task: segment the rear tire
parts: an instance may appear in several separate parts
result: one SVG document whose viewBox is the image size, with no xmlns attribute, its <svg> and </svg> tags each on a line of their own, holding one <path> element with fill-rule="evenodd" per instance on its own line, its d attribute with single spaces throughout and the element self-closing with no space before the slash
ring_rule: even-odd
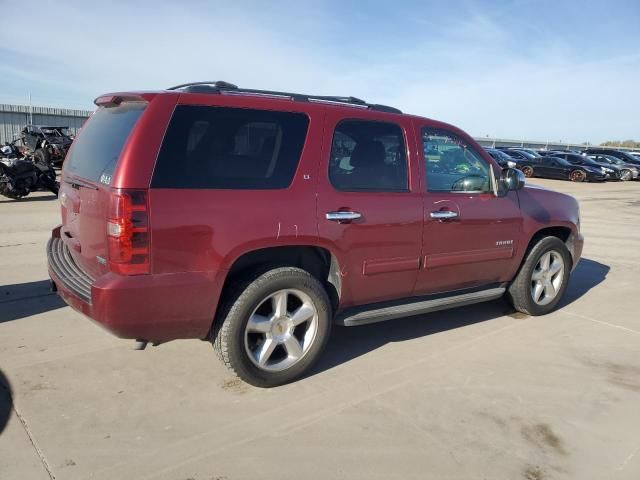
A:
<svg viewBox="0 0 640 480">
<path fill-rule="evenodd" d="M 570 173 L 570 177 L 569 177 L 572 182 L 584 182 L 586 179 L 586 174 L 581 170 L 575 170 Z"/>
<path fill-rule="evenodd" d="M 212 336 L 214 349 L 223 363 L 237 376 L 244 381 L 258 387 L 273 387 L 291 382 L 307 372 L 321 354 L 329 337 L 332 317 L 330 300 L 321 283 L 307 272 L 296 267 L 281 267 L 247 278 L 226 292 L 224 301 L 215 320 Z"/>
<path fill-rule="evenodd" d="M 544 315 L 554 310 L 566 290 L 572 263 L 571 256 L 565 244 L 557 237 L 548 236 L 540 239 L 533 247 L 528 254 L 518 273 L 508 289 L 508 298 L 515 309 L 520 312 L 534 316 Z M 544 259 L 549 259 L 545 268 Z"/>
<path fill-rule="evenodd" d="M 532 167 L 528 166 L 524 166 L 521 171 L 522 171 L 525 176 L 525 177 L 529 178 L 533 177 L 534 173 L 534 171 Z"/>
</svg>

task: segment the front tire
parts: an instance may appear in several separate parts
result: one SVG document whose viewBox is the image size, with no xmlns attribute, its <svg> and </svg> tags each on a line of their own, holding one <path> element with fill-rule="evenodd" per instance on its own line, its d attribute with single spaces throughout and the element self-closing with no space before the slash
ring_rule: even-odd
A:
<svg viewBox="0 0 640 480">
<path fill-rule="evenodd" d="M 625 169 L 621 171 L 620 176 L 620 180 L 623 181 L 630 181 L 632 178 L 632 172 L 629 170 Z"/>
<path fill-rule="evenodd" d="M 239 283 L 237 287 L 227 292 L 226 299 L 215 321 L 213 333 L 213 345 L 219 357 L 230 370 L 247 383 L 260 387 L 273 387 L 288 383 L 303 375 L 315 362 L 326 345 L 331 329 L 331 303 L 325 290 L 318 280 L 302 269 L 291 267 L 273 269 Z"/>
<path fill-rule="evenodd" d="M 525 177 L 530 178 L 534 176 L 534 171 L 532 167 L 530 166 L 524 166 L 521 171 L 522 171 L 525 176 Z"/>
<path fill-rule="evenodd" d="M 508 289 L 508 297 L 515 309 L 523 313 L 534 316 L 544 315 L 554 310 L 566 290 L 572 263 L 571 256 L 564 243 L 559 238 L 550 236 L 543 238 L 536 243 L 527 256 L 517 275 Z"/>
</svg>

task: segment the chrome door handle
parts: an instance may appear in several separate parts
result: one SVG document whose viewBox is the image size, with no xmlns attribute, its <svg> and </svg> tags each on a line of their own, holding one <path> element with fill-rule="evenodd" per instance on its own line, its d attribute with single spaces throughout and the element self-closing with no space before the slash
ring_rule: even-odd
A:
<svg viewBox="0 0 640 480">
<path fill-rule="evenodd" d="M 359 219 L 362 217 L 361 213 L 352 211 L 336 211 L 332 212 L 326 212 L 326 219 L 332 221 L 344 222 L 348 222 Z"/>
<path fill-rule="evenodd" d="M 434 211 L 430 213 L 430 217 L 434 219 L 444 220 L 449 219 L 456 218 L 458 217 L 458 213 L 450 210 L 442 210 L 440 211 Z"/>
</svg>

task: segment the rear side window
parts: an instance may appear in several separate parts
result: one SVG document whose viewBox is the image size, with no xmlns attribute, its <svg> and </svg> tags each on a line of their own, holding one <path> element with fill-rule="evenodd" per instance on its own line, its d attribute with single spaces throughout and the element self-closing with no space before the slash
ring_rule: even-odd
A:
<svg viewBox="0 0 640 480">
<path fill-rule="evenodd" d="M 387 191 L 391 192 L 408 191 L 407 166 L 405 142 L 402 130 L 398 125 L 392 123 L 355 120 L 347 120 L 339 123 L 334 132 L 329 169 L 330 181 L 335 188 L 342 191 Z"/>
<path fill-rule="evenodd" d="M 92 181 L 110 184 L 112 174 L 125 143 L 134 126 L 142 114 L 147 104 L 142 102 L 129 102 L 116 107 L 101 107 L 93 114 L 83 127 L 70 152 L 65 160 L 65 170 L 73 175 Z"/>
<path fill-rule="evenodd" d="M 287 188 L 291 182 L 300 158 L 306 135 L 309 121 L 306 114 L 234 108 L 183 105 L 177 107 L 172 117 L 159 154 L 152 182 L 153 188 L 216 189 L 278 189 Z"/>
</svg>

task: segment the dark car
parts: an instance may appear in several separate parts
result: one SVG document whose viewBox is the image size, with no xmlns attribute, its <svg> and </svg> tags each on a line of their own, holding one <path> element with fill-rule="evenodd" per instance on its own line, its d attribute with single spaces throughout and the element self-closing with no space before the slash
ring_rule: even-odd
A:
<svg viewBox="0 0 640 480">
<path fill-rule="evenodd" d="M 70 147 L 73 141 L 73 137 L 67 126 L 48 126 L 26 125 L 22 131 L 23 142 L 27 151 L 33 155 L 35 161 L 42 164 L 48 164 L 52 166 L 60 166 L 63 162 Z"/>
<path fill-rule="evenodd" d="M 502 167 L 505 168 L 515 168 L 516 164 L 515 159 L 511 157 L 505 153 L 501 150 L 493 148 L 484 147 L 485 151 Z"/>
<path fill-rule="evenodd" d="M 574 166 L 580 166 L 587 171 L 590 169 L 597 172 L 598 170 L 604 174 L 606 180 L 619 180 L 622 168 L 612 165 L 604 166 L 596 162 L 584 155 L 573 153 L 559 152 L 555 152 L 553 156 L 559 158 L 565 159 Z M 591 180 L 588 176 L 586 179 L 575 181 Z"/>
<path fill-rule="evenodd" d="M 540 158 L 540 156 L 537 152 L 533 153 L 528 151 L 529 150 L 510 147 L 497 147 L 497 149 L 501 151 L 517 161 L 533 161 L 536 159 Z"/>
<path fill-rule="evenodd" d="M 553 179 L 571 180 L 575 182 L 590 181 L 605 181 L 606 175 L 602 172 L 600 168 L 594 168 L 590 166 L 578 166 L 574 165 L 562 158 L 547 155 L 534 162 L 521 162 L 517 167 L 522 171 L 526 177 L 537 177 Z"/>
<path fill-rule="evenodd" d="M 586 149 L 582 153 L 586 155 L 601 154 L 613 156 L 622 160 L 628 163 L 640 166 L 640 159 L 634 155 L 630 153 L 625 151 L 617 150 L 610 148 L 598 148 L 592 147 Z"/>
<path fill-rule="evenodd" d="M 96 98 L 97 107 L 74 143 L 63 166 L 60 194 L 62 224 L 54 229 L 47 246 L 49 274 L 60 296 L 71 306 L 122 338 L 136 339 L 138 347 L 187 337 L 211 341 L 222 362 L 236 375 L 257 386 L 274 386 L 289 382 L 309 371 L 328 341 L 332 325 L 357 326 L 500 298 L 506 294 L 516 310 L 532 315 L 548 314 L 558 306 L 583 249 L 578 202 L 571 196 L 545 189 L 525 187 L 522 172 L 501 168 L 468 134 L 453 126 L 352 97 L 332 97 L 243 89 L 224 82 L 184 84 L 164 91 L 113 93 Z"/>
<path fill-rule="evenodd" d="M 638 178 L 640 171 L 640 166 L 638 165 L 628 163 L 621 159 L 610 155 L 598 154 L 587 155 L 588 158 L 606 167 L 615 167 L 620 168 L 620 180 L 625 181 L 634 180 Z"/>
</svg>

